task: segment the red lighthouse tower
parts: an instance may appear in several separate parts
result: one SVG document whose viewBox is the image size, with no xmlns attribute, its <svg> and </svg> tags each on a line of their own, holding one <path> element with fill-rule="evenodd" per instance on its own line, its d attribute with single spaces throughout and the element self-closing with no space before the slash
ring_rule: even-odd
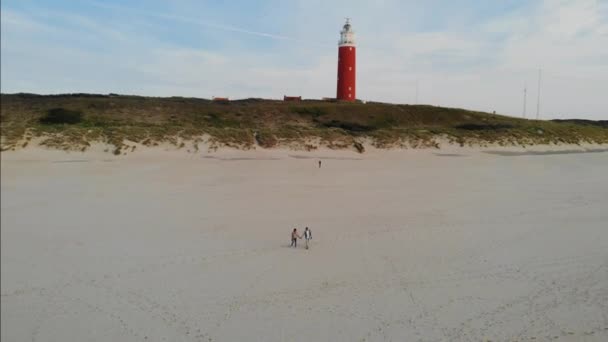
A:
<svg viewBox="0 0 608 342">
<path fill-rule="evenodd" d="M 338 71 L 337 82 L 337 100 L 354 101 L 356 98 L 356 49 L 354 37 L 354 32 L 352 31 L 349 18 L 347 18 L 342 30 L 339 45 Z"/>
</svg>

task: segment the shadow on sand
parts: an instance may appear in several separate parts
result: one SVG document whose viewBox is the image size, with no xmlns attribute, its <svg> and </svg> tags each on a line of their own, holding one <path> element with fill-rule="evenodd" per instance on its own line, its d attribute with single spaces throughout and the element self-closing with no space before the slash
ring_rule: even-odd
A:
<svg viewBox="0 0 608 342">
<path fill-rule="evenodd" d="M 262 158 L 258 157 L 224 157 L 208 156 L 204 156 L 201 158 L 208 159 L 214 159 L 224 161 L 236 161 L 257 160 L 280 160 L 283 158 L 273 157 L 266 157 Z"/>
<path fill-rule="evenodd" d="M 52 163 L 83 163 L 90 162 L 90 160 L 60 160 L 56 161 L 52 161 Z"/>
<path fill-rule="evenodd" d="M 362 160 L 362 158 L 346 157 L 324 157 L 314 156 L 296 155 L 289 155 L 290 158 L 299 159 L 311 159 L 330 160 Z"/>
<path fill-rule="evenodd" d="M 573 150 L 551 151 L 526 151 L 522 152 L 510 151 L 484 151 L 484 153 L 497 155 L 504 156 L 530 156 L 551 155 L 574 154 L 595 153 L 599 153 L 608 152 L 608 149 L 586 149 L 584 150 Z"/>
<path fill-rule="evenodd" d="M 449 153 L 434 153 L 434 155 L 444 157 L 467 157 L 468 155 L 461 154 Z"/>
</svg>

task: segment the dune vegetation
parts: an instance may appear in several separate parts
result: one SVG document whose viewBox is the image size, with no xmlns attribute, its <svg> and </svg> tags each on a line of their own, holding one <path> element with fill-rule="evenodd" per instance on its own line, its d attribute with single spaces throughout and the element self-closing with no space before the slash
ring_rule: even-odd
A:
<svg viewBox="0 0 608 342">
<path fill-rule="evenodd" d="M 172 97 L 164 98 L 115 95 L 73 94 L 61 95 L 1 94 L 1 121 L 2 151 L 24 148 L 36 137 L 41 145 L 52 148 L 84 151 L 96 141 L 114 146 L 110 152 L 118 154 L 134 149 L 128 142 L 151 146 L 166 143 L 196 151 L 201 141 L 208 141 L 212 147 L 227 146 L 248 149 L 257 147 L 270 148 L 279 146 L 310 150 L 322 146 L 338 149 L 353 149 L 364 153 L 366 142 L 381 148 L 400 147 L 404 148 L 437 147 L 446 142 L 462 145 L 486 145 L 490 144 L 513 145 L 608 143 L 608 129 L 606 122 L 582 120 L 537 121 L 468 110 L 421 105 L 400 105 L 370 102 L 347 103 L 312 100 L 297 102 L 257 99 L 248 99 L 225 102 L 194 98 Z"/>
</svg>

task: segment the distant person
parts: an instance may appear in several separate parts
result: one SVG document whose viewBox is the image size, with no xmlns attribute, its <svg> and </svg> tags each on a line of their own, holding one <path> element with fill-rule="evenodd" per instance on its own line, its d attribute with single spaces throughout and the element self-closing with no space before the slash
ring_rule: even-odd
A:
<svg viewBox="0 0 608 342">
<path fill-rule="evenodd" d="M 312 234 L 308 227 L 306 227 L 303 235 L 305 240 L 305 248 L 308 249 L 309 249 L 309 240 L 313 239 L 312 238 Z"/>
<path fill-rule="evenodd" d="M 291 235 L 291 243 L 290 247 L 298 248 L 297 247 L 297 239 L 300 238 L 300 239 L 302 238 L 297 232 L 297 228 L 294 228 Z"/>
<path fill-rule="evenodd" d="M 320 159 L 318 162 L 318 167 L 321 168 L 321 163 L 322 163 Z"/>
</svg>

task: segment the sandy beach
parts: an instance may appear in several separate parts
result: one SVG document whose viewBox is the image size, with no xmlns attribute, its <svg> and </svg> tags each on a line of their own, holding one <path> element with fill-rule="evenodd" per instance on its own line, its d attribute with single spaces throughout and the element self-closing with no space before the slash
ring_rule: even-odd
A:
<svg viewBox="0 0 608 342">
<path fill-rule="evenodd" d="M 68 153 L 34 148 L 2 153 L 1 197 L 1 341 L 532 341 L 608 341 L 608 147 L 537 147 L 533 148 L 447 148 L 439 150 L 372 150 L 362 155 L 351 151 L 227 150 L 193 153 L 149 149 L 118 157 L 95 148 L 85 153 Z M 314 234 L 310 250 L 289 247 L 291 229 L 309 226 Z"/>
</svg>

